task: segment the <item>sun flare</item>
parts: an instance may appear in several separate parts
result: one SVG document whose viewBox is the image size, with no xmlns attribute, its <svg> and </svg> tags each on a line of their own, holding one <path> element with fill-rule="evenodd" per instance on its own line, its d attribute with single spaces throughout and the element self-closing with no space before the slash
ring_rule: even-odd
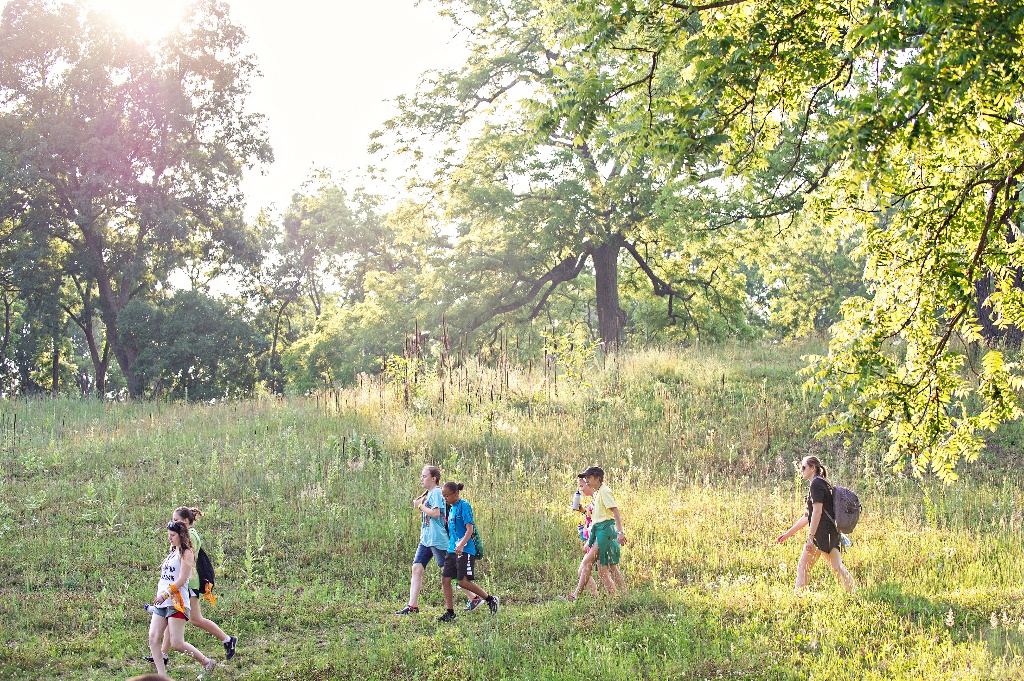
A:
<svg viewBox="0 0 1024 681">
<path fill-rule="evenodd" d="M 139 40 L 150 41 L 161 37 L 171 32 L 183 17 L 189 4 L 189 0 L 90 0 L 89 5 L 92 9 L 106 15 L 122 26 L 130 35 Z"/>
</svg>

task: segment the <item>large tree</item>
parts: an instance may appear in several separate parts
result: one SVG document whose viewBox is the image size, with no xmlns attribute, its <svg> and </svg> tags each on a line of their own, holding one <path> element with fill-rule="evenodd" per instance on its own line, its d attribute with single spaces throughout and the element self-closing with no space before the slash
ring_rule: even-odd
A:
<svg viewBox="0 0 1024 681">
<path fill-rule="evenodd" d="M 143 394 L 144 382 L 134 366 L 140 349 L 120 338 L 117 315 L 133 300 L 152 291 L 195 253 L 197 241 L 235 256 L 252 245 L 242 220 L 243 198 L 238 186 L 243 169 L 272 158 L 260 116 L 245 111 L 250 80 L 256 71 L 253 58 L 243 52 L 245 33 L 230 21 L 226 3 L 206 0 L 194 4 L 180 29 L 155 45 L 138 44 L 76 3 L 11 0 L 5 6 L 0 27 L 0 112 L 4 131 L 2 157 L 13 161 L 2 164 L 0 194 L 17 196 L 15 237 L 41 244 L 59 242 L 67 247 L 65 274 L 80 294 L 81 304 L 67 310 L 88 336 L 91 310 L 98 311 L 108 344 L 134 397 Z M 94 362 L 103 362 L 97 343 Z"/>
<path fill-rule="evenodd" d="M 1021 280 L 1019 177 L 1024 170 L 1024 80 L 1020 66 L 1024 44 L 1024 5 L 1019 2 L 918 0 L 833 2 L 746 0 L 698 3 L 637 0 L 594 3 L 578 0 L 550 10 L 573 18 L 575 30 L 562 38 L 591 58 L 563 78 L 554 109 L 582 130 L 608 118 L 641 124 L 633 141 L 681 172 L 700 171 L 712 162 L 723 172 L 721 220 L 740 220 L 752 225 L 793 217 L 813 204 L 830 223 L 860 234 L 868 294 L 848 299 L 826 356 L 817 361 L 813 382 L 825 392 L 828 427 L 841 430 L 859 426 L 887 433 L 892 461 L 953 479 L 959 458 L 973 458 L 983 445 L 977 431 L 1020 416 L 1021 370 L 994 345 L 977 361 L 958 349 L 1024 326 L 1024 291 Z"/>
<path fill-rule="evenodd" d="M 743 283 L 732 265 L 708 257 L 694 258 L 687 245 L 701 223 L 671 173 L 654 165 L 643 147 L 621 143 L 639 130 L 637 122 L 604 117 L 579 126 L 552 107 L 564 77 L 591 56 L 564 42 L 565 31 L 571 29 L 570 17 L 546 10 L 548 3 L 525 0 L 458 0 L 439 3 L 467 38 L 471 56 L 461 68 L 429 75 L 416 95 L 399 98 L 400 114 L 385 127 L 396 139 L 380 148 L 410 151 L 417 160 L 445 143 L 451 146 L 428 161 L 430 190 L 443 199 L 457 231 L 449 275 L 450 299 L 458 302 L 450 319 L 464 330 L 474 330 L 497 316 L 517 313 L 530 319 L 541 313 L 558 287 L 592 270 L 598 334 L 610 349 L 619 345 L 627 316 L 620 303 L 620 270 L 644 279 L 656 295 L 666 298 L 667 317 L 681 320 L 699 333 L 691 303 L 710 295 L 742 300 Z"/>
</svg>

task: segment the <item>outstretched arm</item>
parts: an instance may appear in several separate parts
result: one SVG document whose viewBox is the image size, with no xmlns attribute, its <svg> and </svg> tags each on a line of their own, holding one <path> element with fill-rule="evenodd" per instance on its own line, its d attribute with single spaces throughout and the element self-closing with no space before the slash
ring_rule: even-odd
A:
<svg viewBox="0 0 1024 681">
<path fill-rule="evenodd" d="M 777 543 L 782 543 L 808 524 L 808 521 L 806 515 L 802 515 L 791 528 L 777 538 Z"/>
</svg>

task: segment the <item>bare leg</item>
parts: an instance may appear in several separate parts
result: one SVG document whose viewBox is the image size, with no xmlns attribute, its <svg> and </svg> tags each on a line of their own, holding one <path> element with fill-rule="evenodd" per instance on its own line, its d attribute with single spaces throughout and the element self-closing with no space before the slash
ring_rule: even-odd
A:
<svg viewBox="0 0 1024 681">
<path fill-rule="evenodd" d="M 185 620 L 178 618 L 167 618 L 167 625 L 170 635 L 171 647 L 177 651 L 189 654 L 200 664 L 205 664 L 210 660 L 206 656 L 193 646 L 184 640 L 184 636 Z"/>
<path fill-rule="evenodd" d="M 833 549 L 830 553 L 825 556 L 840 583 L 848 593 L 853 594 L 856 589 L 852 576 L 843 564 L 841 554 L 839 549 Z"/>
<path fill-rule="evenodd" d="M 816 547 L 808 541 L 805 545 L 797 566 L 797 574 L 795 588 L 797 594 L 807 587 L 810 572 L 822 552 Z"/>
<path fill-rule="evenodd" d="M 167 630 L 167 619 L 154 614 L 152 614 L 148 639 L 149 647 L 158 675 L 167 676 L 166 667 L 163 661 L 161 646 Z"/>
<path fill-rule="evenodd" d="M 410 595 L 408 604 L 413 607 L 418 607 L 418 597 L 422 587 L 424 567 L 421 563 L 414 563 L 412 567 L 412 572 L 410 586 Z"/>
<path fill-rule="evenodd" d="M 489 597 L 486 591 L 467 578 L 463 578 L 458 581 L 459 588 L 474 594 L 485 600 Z"/>
<path fill-rule="evenodd" d="M 579 570 L 579 581 L 577 586 L 572 595 L 578 597 L 591 579 L 591 574 L 594 564 L 598 558 L 598 549 L 596 544 L 588 550 L 584 557 Z"/>
<path fill-rule="evenodd" d="M 621 572 L 618 565 L 609 566 L 609 570 L 620 594 L 625 592 L 626 588 L 624 577 Z"/>
<path fill-rule="evenodd" d="M 442 586 L 446 610 L 454 610 L 454 591 L 451 579 L 446 577 L 442 579 Z"/>
<path fill-rule="evenodd" d="M 605 587 L 608 594 L 612 596 L 617 596 L 617 589 L 611 577 L 609 566 L 602 565 L 598 567 L 598 573 L 602 583 Z"/>
<path fill-rule="evenodd" d="M 591 564 L 587 564 L 584 559 L 581 563 L 578 570 L 579 583 L 582 583 L 587 590 L 596 598 L 599 594 L 599 589 L 597 583 L 592 577 L 593 567 Z"/>
<path fill-rule="evenodd" d="M 201 611 L 201 598 L 190 596 L 191 613 L 190 622 L 194 625 L 203 630 L 216 637 L 218 641 L 224 642 L 228 637 L 222 629 L 217 624 L 210 620 L 203 617 Z"/>
</svg>

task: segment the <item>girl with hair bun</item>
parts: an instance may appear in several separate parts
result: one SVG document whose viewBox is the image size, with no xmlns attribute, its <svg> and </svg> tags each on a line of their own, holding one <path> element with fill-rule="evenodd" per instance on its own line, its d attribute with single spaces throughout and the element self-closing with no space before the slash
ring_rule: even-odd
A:
<svg viewBox="0 0 1024 681">
<path fill-rule="evenodd" d="M 852 577 L 842 562 L 840 536 L 839 531 L 834 521 L 834 503 L 832 489 L 827 479 L 827 471 L 818 458 L 809 455 L 802 460 L 799 470 L 801 477 L 810 481 L 809 492 L 806 498 L 807 514 L 800 517 L 793 526 L 776 540 L 780 544 L 804 527 L 810 526 L 807 540 L 798 563 L 795 589 L 797 594 L 807 587 L 810 571 L 820 556 L 824 555 L 840 583 L 850 594 L 856 590 Z"/>
<path fill-rule="evenodd" d="M 460 493 L 464 488 L 463 483 L 449 482 L 445 483 L 441 495 L 450 507 L 447 519 L 448 524 L 449 546 L 442 574 L 442 580 L 446 611 L 439 619 L 440 623 L 455 621 L 456 615 L 454 609 L 454 590 L 450 581 L 456 579 L 463 590 L 477 595 L 486 602 L 492 614 L 498 613 L 499 599 L 495 596 L 489 594 L 473 582 L 475 578 L 475 559 L 477 551 L 473 538 L 474 530 L 474 522 L 472 509 L 469 503 L 461 499 Z"/>
<path fill-rule="evenodd" d="M 227 661 L 235 655 L 237 640 L 237 636 L 229 636 L 214 622 L 204 617 L 201 610 L 202 594 L 200 590 L 200 584 L 198 570 L 193 569 L 188 580 L 188 597 L 191 613 L 190 621 L 196 626 L 217 638 L 223 644 Z M 194 528 L 194 522 L 205 514 L 197 508 L 180 507 L 173 512 L 172 521 L 183 523 L 188 529 L 191 544 L 197 558 L 202 545 L 201 538 Z M 171 644 L 169 636 L 165 634 L 162 646 L 163 657 L 166 664 Z M 213 597 L 206 596 L 212 602 Z"/>
</svg>

